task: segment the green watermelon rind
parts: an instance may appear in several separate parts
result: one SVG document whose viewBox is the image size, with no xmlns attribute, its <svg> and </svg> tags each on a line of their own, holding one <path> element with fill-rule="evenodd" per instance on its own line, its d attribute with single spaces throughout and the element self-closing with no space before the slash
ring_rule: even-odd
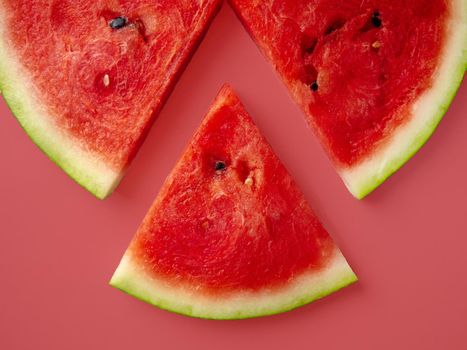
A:
<svg viewBox="0 0 467 350">
<path fill-rule="evenodd" d="M 467 66 L 467 0 L 457 0 L 453 3 L 458 6 L 454 12 L 456 17 L 451 20 L 447 35 L 448 39 L 444 49 L 444 53 L 440 56 L 442 60 L 437 71 L 434 75 L 432 87 L 419 97 L 413 107 L 411 119 L 394 134 L 388 144 L 383 146 L 369 159 L 351 169 L 342 169 L 338 170 L 350 192 L 358 199 L 363 199 L 404 165 L 425 145 L 436 130 L 454 99 L 462 83 Z"/>
<path fill-rule="evenodd" d="M 340 252 L 336 249 L 336 253 L 324 270 L 317 272 L 312 270 L 295 277 L 295 281 L 288 283 L 283 287 L 276 287 L 276 289 L 258 292 L 241 292 L 227 296 L 204 296 L 186 287 L 168 283 L 150 276 L 144 270 L 144 266 L 136 262 L 128 250 L 120 263 L 111 280 L 110 285 L 140 300 L 165 310 L 187 316 L 208 319 L 243 319 L 273 315 L 289 311 L 322 298 L 347 286 L 357 281 L 356 276 Z"/>
<path fill-rule="evenodd" d="M 396 173 L 401 168 L 412 158 L 414 157 L 429 140 L 435 132 L 449 108 L 462 82 L 463 75 L 466 68 L 462 68 L 457 71 L 460 78 L 457 83 L 453 83 L 453 89 L 447 92 L 448 97 L 443 105 L 440 105 L 438 110 L 434 116 L 431 124 L 419 135 L 414 138 L 412 144 L 407 148 L 405 152 L 395 156 L 384 168 L 382 172 L 375 174 L 375 173 L 363 176 L 360 179 L 345 181 L 346 171 L 340 173 L 347 187 L 354 197 L 358 199 L 363 199 L 371 193 L 390 177 Z"/>
<path fill-rule="evenodd" d="M 55 131 L 51 128 L 41 129 L 34 126 L 31 117 L 39 115 L 27 109 L 32 109 L 32 106 L 26 106 L 24 100 L 27 99 L 28 93 L 20 93 L 23 85 L 12 83 L 11 77 L 7 72 L 11 72 L 11 68 L 7 70 L 5 66 L 2 62 L 7 62 L 2 54 L 0 53 L 0 91 L 9 108 L 18 121 L 20 125 L 36 146 L 44 153 L 58 166 L 80 185 L 98 198 L 103 199 L 110 195 L 120 181 L 121 175 L 106 167 L 103 163 L 99 165 L 95 164 L 90 167 L 80 166 L 85 158 L 85 151 L 77 151 L 82 155 L 75 155 L 66 148 L 60 142 L 56 142 L 57 137 L 53 136 L 59 131 Z M 91 160 L 90 163 L 99 162 L 98 160 Z M 10 82 L 8 86 L 4 82 L 8 80 Z M 96 171 L 97 168 L 101 168 L 101 171 Z"/>
<path fill-rule="evenodd" d="M 123 174 L 106 165 L 99 157 L 92 154 L 81 147 L 68 135 L 52 122 L 35 97 L 34 88 L 28 79 L 21 64 L 9 48 L 7 40 L 4 34 L 5 18 L 7 18 L 0 3 L 0 92 L 12 112 L 21 126 L 35 144 L 57 165 L 79 184 L 100 199 L 107 197 L 119 183 Z"/>
</svg>

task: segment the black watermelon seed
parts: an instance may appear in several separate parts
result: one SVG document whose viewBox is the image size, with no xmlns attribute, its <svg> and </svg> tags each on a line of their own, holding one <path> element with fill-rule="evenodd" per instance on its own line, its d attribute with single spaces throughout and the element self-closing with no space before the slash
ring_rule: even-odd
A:
<svg viewBox="0 0 467 350">
<path fill-rule="evenodd" d="M 120 29 L 126 26 L 127 22 L 127 18 L 122 16 L 120 16 L 115 18 L 109 22 L 109 26 L 113 29 Z"/>
<path fill-rule="evenodd" d="M 313 82 L 312 82 L 310 86 L 313 91 L 317 91 L 319 87 L 317 82 L 315 81 Z"/>
<path fill-rule="evenodd" d="M 216 161 L 215 164 L 215 170 L 217 171 L 221 171 L 225 169 L 226 167 L 226 166 L 225 162 L 221 161 Z"/>
<path fill-rule="evenodd" d="M 381 27 L 382 23 L 382 21 L 380 17 L 380 13 L 378 12 L 374 12 L 371 19 L 372 25 L 377 28 Z"/>
</svg>

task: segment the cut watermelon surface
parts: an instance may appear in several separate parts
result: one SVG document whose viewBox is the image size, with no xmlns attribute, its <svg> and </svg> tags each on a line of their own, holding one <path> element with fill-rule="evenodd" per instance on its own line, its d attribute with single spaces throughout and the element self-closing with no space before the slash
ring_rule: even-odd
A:
<svg viewBox="0 0 467 350">
<path fill-rule="evenodd" d="M 246 318 L 274 314 L 294 308 L 322 297 L 355 281 L 356 277 L 338 248 L 312 211 L 295 183 L 255 125 L 230 87 L 224 86 L 182 157 L 166 181 L 123 258 L 110 283 L 115 287 L 161 308 L 195 317 L 222 319 Z"/>
<path fill-rule="evenodd" d="M 104 198 L 116 187 L 143 140 L 151 124 L 198 44 L 220 5 L 220 0 L 131 0 L 110 1 L 32 0 L 0 0 L 0 89 L 6 101 L 22 126 L 37 145 L 55 162 L 79 183 L 100 198 Z"/>
<path fill-rule="evenodd" d="M 348 188 L 355 197 L 363 198 L 403 165 L 428 140 L 446 111 L 462 80 L 467 62 L 467 0 L 303 0 L 229 0 L 232 6 L 248 31 L 282 78 L 294 99 L 305 113 L 307 122 L 316 133 Z"/>
</svg>

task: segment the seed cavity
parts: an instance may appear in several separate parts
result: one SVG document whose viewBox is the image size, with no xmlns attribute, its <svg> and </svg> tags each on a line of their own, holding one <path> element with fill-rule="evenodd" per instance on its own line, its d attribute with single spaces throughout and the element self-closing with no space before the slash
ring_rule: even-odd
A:
<svg viewBox="0 0 467 350">
<path fill-rule="evenodd" d="M 313 53 L 318 41 L 317 39 L 314 39 L 310 41 L 309 44 L 304 47 L 304 51 L 308 54 L 312 54 Z"/>
<path fill-rule="evenodd" d="M 250 187 L 252 186 L 254 182 L 252 177 L 251 176 L 251 175 L 247 177 L 244 182 L 245 184 L 246 185 Z"/>
<path fill-rule="evenodd" d="M 146 33 L 146 28 L 142 20 L 138 19 L 135 19 L 133 25 L 136 29 L 145 43 L 147 43 L 149 42 L 149 38 L 147 32 Z"/>
<path fill-rule="evenodd" d="M 109 22 L 109 26 L 113 29 L 115 30 L 120 29 L 126 26 L 128 22 L 128 20 L 127 18 L 123 16 L 120 16 L 113 19 Z"/>
<path fill-rule="evenodd" d="M 110 78 L 108 74 L 105 74 L 103 77 L 103 83 L 105 87 L 108 87 L 110 84 Z"/>
<path fill-rule="evenodd" d="M 226 163 L 222 161 L 216 161 L 214 167 L 217 172 L 220 172 L 226 169 Z"/>
<path fill-rule="evenodd" d="M 345 22 L 344 20 L 338 19 L 334 21 L 325 29 L 324 35 L 328 35 L 338 30 L 344 26 Z"/>
</svg>

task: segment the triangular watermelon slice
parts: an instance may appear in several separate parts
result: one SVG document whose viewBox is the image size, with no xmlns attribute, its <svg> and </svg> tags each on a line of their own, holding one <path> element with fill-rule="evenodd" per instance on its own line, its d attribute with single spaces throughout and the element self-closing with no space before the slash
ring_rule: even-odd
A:
<svg viewBox="0 0 467 350">
<path fill-rule="evenodd" d="M 197 46 L 220 5 L 220 0 L 129 1 L 49 0 L 0 0 L 0 90 L 18 120 L 35 143 L 55 162 L 79 183 L 100 198 L 106 197 L 117 185 L 142 142 L 151 124 Z"/>
<path fill-rule="evenodd" d="M 356 281 L 356 277 L 339 250 L 310 208 L 296 184 L 255 125 L 230 87 L 224 86 L 202 124 L 180 160 L 166 181 L 123 258 L 111 281 L 111 285 L 161 308 L 195 317 L 222 319 L 245 318 L 279 313 L 313 301 Z"/>
<path fill-rule="evenodd" d="M 462 80 L 467 62 L 467 0 L 271 0 L 229 0 L 232 6 L 250 34 L 284 81 L 292 96 L 305 113 L 308 124 L 313 128 L 347 186 L 355 197 L 363 198 L 403 165 L 428 139 L 440 121 Z"/>
</svg>

